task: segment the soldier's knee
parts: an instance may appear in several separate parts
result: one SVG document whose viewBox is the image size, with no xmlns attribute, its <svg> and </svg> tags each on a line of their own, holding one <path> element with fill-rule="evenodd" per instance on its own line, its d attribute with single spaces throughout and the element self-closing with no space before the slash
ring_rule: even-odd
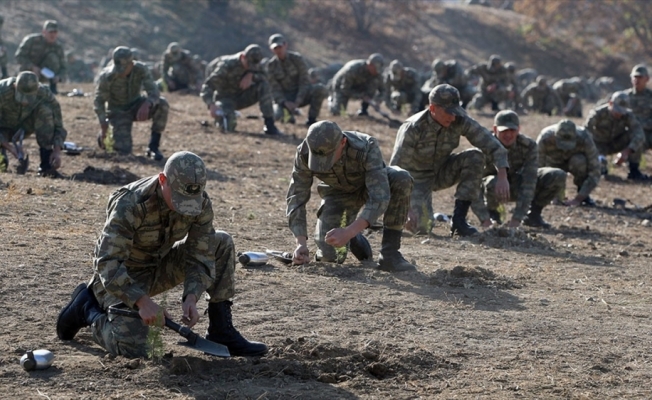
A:
<svg viewBox="0 0 652 400">
<path fill-rule="evenodd" d="M 463 152 L 465 159 L 465 163 L 474 166 L 481 168 L 484 168 L 485 157 L 483 153 L 480 149 L 475 148 L 471 148 Z"/>
<path fill-rule="evenodd" d="M 162 111 L 166 111 L 166 113 L 169 109 L 169 104 L 165 98 L 164 97 L 160 97 L 159 101 L 158 106 Z"/>
<path fill-rule="evenodd" d="M 408 193 L 412 191 L 413 185 L 413 179 L 409 172 L 397 166 L 389 166 L 388 169 L 388 177 L 390 181 L 390 186 L 392 191 L 399 191 Z"/>
<path fill-rule="evenodd" d="M 219 230 L 214 232 L 213 236 L 217 249 L 231 248 L 235 248 L 234 242 L 232 236 L 228 233 L 224 231 L 219 231 Z"/>
</svg>

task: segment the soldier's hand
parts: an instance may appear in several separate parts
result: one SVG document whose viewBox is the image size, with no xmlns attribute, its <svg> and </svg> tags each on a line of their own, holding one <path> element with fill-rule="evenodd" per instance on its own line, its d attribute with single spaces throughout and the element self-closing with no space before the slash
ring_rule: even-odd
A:
<svg viewBox="0 0 652 400">
<path fill-rule="evenodd" d="M 351 238 L 348 233 L 344 228 L 336 228 L 327 232 L 325 238 L 325 242 L 330 245 L 334 247 L 343 247 L 348 243 Z"/>
<path fill-rule="evenodd" d="M 499 201 L 503 203 L 509 201 L 510 197 L 510 186 L 508 180 L 499 176 L 496 182 L 495 193 Z"/>
<path fill-rule="evenodd" d="M 285 107 L 290 111 L 294 111 L 296 109 L 297 105 L 293 102 L 289 101 L 285 101 L 284 104 Z"/>
<path fill-rule="evenodd" d="M 617 159 L 614 163 L 616 165 L 621 165 L 625 162 L 629 160 L 628 159 L 631 153 L 632 152 L 630 148 L 627 148 L 618 154 L 618 158 Z"/>
<path fill-rule="evenodd" d="M 56 146 L 54 146 L 53 151 L 50 157 L 50 164 L 52 168 L 56 170 L 60 168 L 61 166 L 61 151 L 60 147 Z"/>
<path fill-rule="evenodd" d="M 167 312 L 157 304 L 147 295 L 144 295 L 135 303 L 139 310 L 139 314 L 144 323 L 149 326 L 156 326 L 163 327 L 165 324 L 165 318 L 163 317 L 168 317 Z"/>
<path fill-rule="evenodd" d="M 183 316 L 182 317 L 182 321 L 187 327 L 191 328 L 197 323 L 200 317 L 196 307 L 197 299 L 194 294 L 188 294 L 186 298 L 182 305 Z"/>
<path fill-rule="evenodd" d="M 145 121 L 148 119 L 151 105 L 149 101 L 145 101 L 140 107 L 138 110 L 137 115 L 136 117 L 137 121 Z"/>
<path fill-rule="evenodd" d="M 248 89 L 251 85 L 253 81 L 253 75 L 251 72 L 247 72 L 242 78 L 240 82 L 239 87 L 243 90 L 244 90 Z"/>
<path fill-rule="evenodd" d="M 309 251 L 307 246 L 300 243 L 294 251 L 293 256 L 293 264 L 300 265 L 308 263 L 310 259 Z"/>
</svg>

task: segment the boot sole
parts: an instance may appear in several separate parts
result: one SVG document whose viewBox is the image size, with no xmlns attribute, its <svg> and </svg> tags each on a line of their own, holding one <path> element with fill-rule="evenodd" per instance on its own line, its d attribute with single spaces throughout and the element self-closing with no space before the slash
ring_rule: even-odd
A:
<svg viewBox="0 0 652 400">
<path fill-rule="evenodd" d="M 87 288 L 87 284 L 83 283 L 78 285 L 71 295 L 71 299 L 67 305 L 62 309 L 58 316 L 57 321 L 57 335 L 60 340 L 73 340 L 74 336 L 69 339 L 62 337 L 64 332 L 61 332 L 60 322 L 63 315 L 67 310 L 71 307 L 75 300 L 83 290 Z"/>
</svg>

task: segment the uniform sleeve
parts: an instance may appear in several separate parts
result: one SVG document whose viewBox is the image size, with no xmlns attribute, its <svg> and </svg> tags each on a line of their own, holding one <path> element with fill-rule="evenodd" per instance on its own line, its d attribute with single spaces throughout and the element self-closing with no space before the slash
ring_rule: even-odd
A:
<svg viewBox="0 0 652 400">
<path fill-rule="evenodd" d="M 206 80 L 202 86 L 200 95 L 203 101 L 208 105 L 212 104 L 216 93 L 219 93 L 219 89 L 223 83 L 224 79 L 228 78 L 228 72 L 226 68 L 218 67 Z"/>
<path fill-rule="evenodd" d="M 541 167 L 545 167 L 549 166 L 549 164 L 546 153 L 547 151 L 547 144 L 545 141 L 545 137 L 543 133 L 541 133 L 537 139 L 538 159 L 538 165 Z"/>
<path fill-rule="evenodd" d="M 95 270 L 107 292 L 119 299 L 131 308 L 135 307 L 135 302 L 147 293 L 130 277 L 125 262 L 129 258 L 134 236 L 137 219 L 135 213 L 136 204 L 132 200 L 129 191 L 122 191 L 111 196 L 107 210 L 107 220 L 96 246 L 94 262 Z"/>
<path fill-rule="evenodd" d="M 473 146 L 480 148 L 485 154 L 490 155 L 494 161 L 495 169 L 505 168 L 509 167 L 507 156 L 507 151 L 493 135 L 487 130 L 474 121 L 467 119 L 465 128 L 463 134 Z"/>
<path fill-rule="evenodd" d="M 520 221 L 525 217 L 534 198 L 537 181 L 538 169 L 538 152 L 536 143 L 532 142 L 529 142 L 521 173 L 521 184 L 517 191 L 516 200 L 516 206 L 512 216 L 516 219 Z"/>
<path fill-rule="evenodd" d="M 191 226 L 187 236 L 185 244 L 187 247 L 185 262 L 185 274 L 183 298 L 190 294 L 194 294 L 199 299 L 201 295 L 212 283 L 215 277 L 215 253 L 217 245 L 215 231 L 213 227 L 213 219 L 214 215 L 211 200 L 205 196 L 202 212 Z"/>
<path fill-rule="evenodd" d="M 299 81 L 298 93 L 294 102 L 298 105 L 302 104 L 310 88 L 310 82 L 308 72 L 308 67 L 303 57 L 295 57 L 295 63 L 298 71 Z"/>
<path fill-rule="evenodd" d="M 587 177 L 578 190 L 578 195 L 587 196 L 598 186 L 600 178 L 600 165 L 598 152 L 593 140 L 587 137 L 585 140 L 585 157 L 587 158 L 588 166 L 588 173 Z"/>
<path fill-rule="evenodd" d="M 60 105 L 53 94 L 48 91 L 48 97 L 45 103 L 52 111 L 53 115 L 54 127 L 53 146 L 58 146 L 59 148 L 63 148 L 63 144 L 67 136 L 67 132 L 63 126 L 63 120 Z"/>
<path fill-rule="evenodd" d="M 300 149 L 305 143 L 298 148 L 295 158 L 290 185 L 288 191 L 286 198 L 287 204 L 286 214 L 288 218 L 289 227 L 295 237 L 303 236 L 307 238 L 307 223 L 306 210 L 305 206 L 311 197 L 311 188 L 313 181 L 313 174 L 301 157 L 300 153 Z"/>
<path fill-rule="evenodd" d="M 590 110 L 590 111 L 586 121 L 584 125 L 585 129 L 590 133 L 593 138 L 595 138 L 596 134 L 596 128 L 598 120 L 598 115 L 595 109 Z"/>
<path fill-rule="evenodd" d="M 369 139 L 369 150 L 366 157 L 364 169 L 365 169 L 365 185 L 367 190 L 368 198 L 358 217 L 365 220 L 370 224 L 377 220 L 386 210 L 389 204 L 390 196 L 390 189 L 387 175 L 387 171 L 383 161 L 381 151 L 375 139 Z"/>
<path fill-rule="evenodd" d="M 416 152 L 417 144 L 417 128 L 410 122 L 406 122 L 401 125 L 397 134 L 393 151 L 390 161 L 390 165 L 395 166 L 399 166 L 402 168 L 409 170 L 413 170 L 412 165 L 412 161 L 416 160 L 417 156 Z"/>
<path fill-rule="evenodd" d="M 158 87 L 154 81 L 148 67 L 143 65 L 142 72 L 143 76 L 142 80 L 142 84 L 143 88 L 147 94 L 147 100 L 154 106 L 158 105 L 160 98 L 160 92 Z"/>
<path fill-rule="evenodd" d="M 98 79 L 96 84 L 94 96 L 94 110 L 98 118 L 100 124 L 106 124 L 106 103 L 109 98 L 109 90 L 110 92 L 109 83 L 107 78 L 105 74 L 101 74 Z"/>
<path fill-rule="evenodd" d="M 20 66 L 21 69 L 27 70 L 31 70 L 35 65 L 31 62 L 29 58 L 29 54 L 33 41 L 31 36 L 26 36 L 20 44 L 15 54 L 16 60 Z"/>
<path fill-rule="evenodd" d="M 277 59 L 273 59 L 275 60 L 268 65 L 268 71 L 269 69 L 268 79 L 270 86 L 274 102 L 278 104 L 282 104 L 286 100 L 283 93 L 281 85 L 275 77 L 274 71 L 276 68 L 280 68 L 280 63 Z M 300 103 L 296 104 L 299 105 Z"/>
</svg>

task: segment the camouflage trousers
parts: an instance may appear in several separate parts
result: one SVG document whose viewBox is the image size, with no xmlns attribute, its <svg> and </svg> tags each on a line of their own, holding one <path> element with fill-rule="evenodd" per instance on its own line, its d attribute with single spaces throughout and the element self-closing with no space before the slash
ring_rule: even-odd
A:
<svg viewBox="0 0 652 400">
<path fill-rule="evenodd" d="M 588 165 L 588 161 L 585 155 L 578 153 L 570 157 L 565 163 L 559 164 L 549 165 L 552 167 L 558 168 L 569 173 L 573 176 L 573 182 L 575 186 L 579 189 L 583 184 L 588 177 L 589 170 Z"/>
<path fill-rule="evenodd" d="M 189 70 L 189 68 L 183 65 L 175 64 L 169 70 L 170 74 L 164 78 L 169 82 L 174 82 L 174 89 L 170 89 L 168 84 L 168 88 L 170 92 L 179 90 L 186 89 L 191 85 L 197 83 L 192 80 L 194 76 L 193 72 Z"/>
<path fill-rule="evenodd" d="M 319 186 L 318 190 L 322 201 L 317 213 L 317 221 L 314 239 L 318 248 L 317 257 L 324 261 L 341 263 L 345 260 L 349 245 L 339 253 L 334 247 L 325 242 L 326 233 L 333 229 L 350 225 L 357 217 L 360 210 L 366 202 L 366 191 L 362 190 L 355 193 L 344 193 L 332 190 L 327 186 Z M 411 176 L 407 171 L 395 166 L 389 166 L 387 170 L 390 189 L 390 201 L 383 218 L 383 227 L 394 230 L 402 230 L 407 219 L 408 208 L 413 185 Z M 375 221 L 367 221 L 371 223 Z"/>
<path fill-rule="evenodd" d="M 565 189 L 566 177 L 566 172 L 558 168 L 543 167 L 537 169 L 537 181 L 533 199 L 530 203 L 541 207 L 545 207 Z M 472 210 L 481 222 L 490 219 L 488 210 L 497 210 L 500 204 L 495 193 L 495 188 L 498 176 L 492 175 L 483 178 L 483 188 L 478 199 L 472 203 Z M 514 176 L 508 175 L 510 186 L 510 201 L 514 202 L 518 201 L 520 190 L 523 184 L 522 175 L 518 174 Z M 516 218 L 521 219 L 526 215 L 515 215 Z"/>
<path fill-rule="evenodd" d="M 544 97 L 534 100 L 532 106 L 528 108 L 534 111 L 542 114 L 546 114 L 551 116 L 556 107 L 558 107 L 557 103 L 552 95 L 548 95 Z M 557 110 L 560 112 L 562 110 Z"/>
<path fill-rule="evenodd" d="M 440 169 L 436 171 L 409 171 L 414 179 L 414 186 L 410 202 L 410 210 L 417 219 L 417 233 L 427 233 L 431 230 L 433 218 L 432 192 L 448 188 L 458 183 L 455 195 L 456 199 L 472 202 L 476 200 L 480 194 L 484 164 L 484 155 L 478 148 L 473 148 L 449 155 Z"/>
<path fill-rule="evenodd" d="M 332 116 L 340 116 L 342 111 L 342 110 L 346 111 L 348 105 L 348 101 L 353 98 L 354 99 L 362 99 L 366 96 L 368 96 L 367 92 L 366 87 L 356 87 L 354 86 L 351 90 L 351 92 L 346 94 L 339 90 L 332 90 L 329 97 L 329 108 Z"/>
<path fill-rule="evenodd" d="M 415 93 L 413 92 L 397 91 L 393 91 L 390 95 L 390 110 L 401 111 L 402 106 L 406 104 L 411 106 L 415 101 L 418 96 L 419 108 L 421 104 L 422 94 L 420 91 Z M 421 110 L 415 107 L 411 107 L 409 113 L 414 114 Z"/>
<path fill-rule="evenodd" d="M 481 110 L 485 105 L 489 104 L 496 105 L 503 101 L 507 100 L 507 93 L 505 89 L 499 90 L 490 93 L 485 91 L 475 94 L 471 101 L 469 103 L 468 107 L 477 110 Z"/>
<path fill-rule="evenodd" d="M 108 119 L 113 129 L 114 148 L 117 153 L 124 154 L 131 154 L 133 146 L 132 132 L 133 122 L 136 121 L 137 112 L 141 105 L 148 99 L 141 97 L 133 106 L 126 110 L 122 111 L 111 110 L 108 115 Z M 169 104 L 162 96 L 159 101 L 158 105 L 150 108 L 148 119 L 152 120 L 151 132 L 156 133 L 163 133 L 166 127 L 169 110 Z"/>
<path fill-rule="evenodd" d="M 328 90 L 323 84 L 311 84 L 301 104 L 298 104 L 297 107 L 303 107 L 309 105 L 308 118 L 311 119 L 316 119 L 318 118 L 323 101 L 328 97 Z M 274 104 L 274 117 L 276 121 L 281 120 L 284 114 L 284 108 L 278 104 Z M 290 92 L 284 92 L 283 94 L 285 99 L 292 101 L 297 97 L 298 90 Z"/>
<path fill-rule="evenodd" d="M 147 357 L 148 350 L 147 343 L 149 327 L 137 318 L 116 315 L 107 313 L 94 322 L 91 329 L 95 341 L 110 353 L 114 355 L 120 355 L 130 358 Z M 169 254 L 165 256 L 155 268 L 147 268 L 131 270 L 129 274 L 135 284 L 144 289 L 151 297 L 169 290 L 184 282 L 185 277 L 184 260 L 187 256 L 183 242 L 179 242 L 172 249 Z M 233 240 L 228 233 L 221 231 L 215 231 L 215 238 L 217 245 L 215 266 L 216 274 L 213 284 L 206 290 L 208 302 L 219 302 L 228 300 L 234 296 L 235 264 L 235 248 Z M 101 307 L 106 310 L 111 305 L 120 303 L 119 299 L 106 292 L 97 275 L 92 280 L 91 287 Z M 170 300 L 170 306 L 179 302 Z M 164 308 L 165 304 L 159 304 Z"/>
<path fill-rule="evenodd" d="M 644 152 L 652 147 L 652 130 L 644 130 L 645 140 L 643 148 L 631 153 L 628 159 L 628 161 L 636 163 L 640 163 Z"/>
<path fill-rule="evenodd" d="M 273 101 L 270 85 L 266 79 L 261 81 L 255 82 L 247 89 L 239 92 L 237 95 L 229 97 L 222 97 L 218 96 L 213 100 L 220 101 L 225 114 L 227 118 L 235 120 L 234 111 L 246 108 L 258 103 L 261 112 L 264 118 L 271 118 L 274 116 Z"/>
<path fill-rule="evenodd" d="M 44 149 L 51 150 L 54 144 L 55 130 L 54 114 L 51 108 L 44 105 L 40 105 L 18 126 L 8 127 L 4 126 L 0 120 L 0 133 L 2 136 L 2 141 L 7 141 L 11 142 L 11 140 L 16 131 L 21 128 L 25 130 L 25 138 L 35 132 L 36 141 L 39 147 Z M 61 146 L 63 143 L 59 143 Z"/>
<path fill-rule="evenodd" d="M 569 110 L 563 114 L 569 117 L 575 117 L 582 118 L 582 103 L 580 98 L 576 96 L 571 96 L 566 103 L 564 107 Z"/>
<path fill-rule="evenodd" d="M 594 141 L 599 154 L 604 155 L 608 155 L 615 154 L 624 150 L 628 147 L 632 139 L 631 132 L 627 130 L 616 133 L 610 142 L 600 142 Z M 642 155 L 645 150 L 645 145 L 643 149 L 638 149 L 630 154 L 628 161 L 630 162 L 639 163 Z"/>
</svg>

